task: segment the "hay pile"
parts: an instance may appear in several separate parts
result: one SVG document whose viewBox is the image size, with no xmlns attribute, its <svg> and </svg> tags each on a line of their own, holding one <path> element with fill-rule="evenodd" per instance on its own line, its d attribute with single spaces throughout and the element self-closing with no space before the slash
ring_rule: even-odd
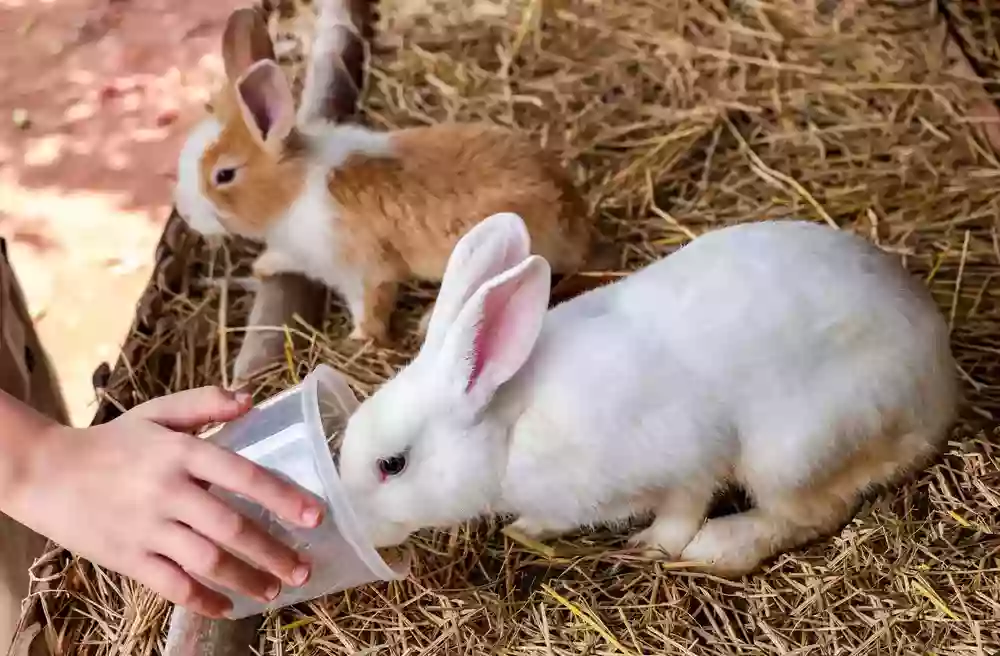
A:
<svg viewBox="0 0 1000 656">
<path fill-rule="evenodd" d="M 456 119 L 484 119 L 530 131 L 562 151 L 593 203 L 605 233 L 622 243 L 621 270 L 630 270 L 712 228 L 739 221 L 799 216 L 861 232 L 903 258 L 913 273 L 927 281 L 952 325 L 968 401 L 946 456 L 911 484 L 872 498 L 838 535 L 778 559 L 757 576 L 730 582 L 643 562 L 625 551 L 619 535 L 591 534 L 537 551 L 507 540 L 492 523 L 417 538 L 417 563 L 410 581 L 355 590 L 270 616 L 261 635 L 261 654 L 925 654 L 993 654 L 1000 646 L 1000 448 L 994 428 L 1000 407 L 1000 166 L 982 127 L 990 112 L 972 112 L 982 87 L 945 55 L 946 29 L 934 2 L 866 3 L 850 1 L 574 0 L 383 1 L 382 42 L 391 47 L 377 57 L 366 109 L 371 123 L 391 127 Z M 208 252 L 199 242 L 191 253 L 181 288 L 161 289 L 151 321 L 141 321 L 128 349 L 129 371 L 105 391 L 126 407 L 145 397 L 222 380 L 250 304 L 244 293 L 219 279 L 246 274 L 248 259 L 242 250 Z M 63 644 L 89 654 L 156 653 L 168 615 L 166 605 L 131 583 L 68 558 L 46 601 Z M 417 345 L 410 336 L 388 351 L 341 342 L 347 331 L 343 310 L 333 298 L 328 321 L 317 333 L 302 325 L 310 345 L 296 353 L 295 370 L 277 370 L 259 389 L 262 395 L 287 385 L 322 360 L 350 375 L 359 391 L 366 394 L 406 361 Z M 413 289 L 396 331 L 412 329 L 430 290 Z"/>
<path fill-rule="evenodd" d="M 1000 90 L 1000 34 L 1000 3 L 993 0 L 951 0 L 942 6 L 948 18 L 950 30 L 957 43 L 961 46 L 976 73 L 986 79 L 987 90 L 995 96 Z"/>
</svg>

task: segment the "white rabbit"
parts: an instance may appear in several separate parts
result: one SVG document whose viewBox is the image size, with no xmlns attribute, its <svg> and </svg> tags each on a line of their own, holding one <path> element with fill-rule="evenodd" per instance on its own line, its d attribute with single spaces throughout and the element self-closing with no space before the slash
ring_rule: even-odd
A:
<svg viewBox="0 0 1000 656">
<path fill-rule="evenodd" d="M 547 261 L 529 253 L 529 236 L 517 215 L 501 214 L 481 222 L 461 239 L 450 257 L 425 344 L 415 360 L 365 402 L 348 423 L 341 453 L 340 472 L 351 500 L 378 546 L 396 544 L 421 527 L 445 527 L 491 512 L 517 514 L 516 530 L 542 538 L 653 513 L 653 525 L 632 539 L 660 554 L 701 563 L 703 569 L 731 577 L 749 572 L 775 554 L 837 529 L 852 513 L 860 494 L 921 464 L 944 440 L 957 408 L 957 379 L 946 325 L 926 290 L 895 262 L 860 237 L 807 222 L 754 222 L 712 232 L 631 276 L 546 311 L 550 281 Z M 745 488 L 755 503 L 749 511 L 705 521 L 715 493 L 732 482 Z"/>
</svg>

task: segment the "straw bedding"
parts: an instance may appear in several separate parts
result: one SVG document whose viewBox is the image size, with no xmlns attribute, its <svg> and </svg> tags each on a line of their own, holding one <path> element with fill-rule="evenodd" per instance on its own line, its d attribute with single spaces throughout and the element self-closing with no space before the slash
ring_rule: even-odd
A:
<svg viewBox="0 0 1000 656">
<path fill-rule="evenodd" d="M 951 33 L 961 46 L 976 73 L 985 78 L 987 89 L 995 95 L 1000 84 L 1000 41 L 997 36 L 1000 29 L 1000 3 L 989 0 L 961 0 L 943 4 L 949 23 Z"/>
<path fill-rule="evenodd" d="M 543 546 L 514 543 L 491 521 L 417 537 L 415 570 L 407 582 L 367 587 L 273 614 L 260 634 L 260 654 L 996 654 L 1000 646 L 1000 456 L 995 419 L 1000 412 L 1000 167 L 987 135 L 997 115 L 969 70 L 955 65 L 944 21 L 933 2 L 788 1 L 632 0 L 383 1 L 381 43 L 365 108 L 369 122 L 386 127 L 481 118 L 532 132 L 561 152 L 589 197 L 604 234 L 621 244 L 620 271 L 631 270 L 716 226 L 766 218 L 803 217 L 860 232 L 902 258 L 909 269 L 929 284 L 952 326 L 967 399 L 947 452 L 933 466 L 897 489 L 874 494 L 840 533 L 770 562 L 759 574 L 732 582 L 643 561 L 625 549 L 620 535 L 593 533 Z M 242 246 L 213 251 L 191 238 L 180 286 L 159 286 L 152 308 L 145 306 L 106 396 L 123 405 L 180 388 L 223 381 L 250 304 L 246 294 L 225 280 L 247 274 L 248 256 Z M 52 628 L 70 653 L 158 653 L 168 614 L 167 605 L 132 583 L 63 555 L 62 567 L 45 596 Z M 396 349 L 379 350 L 343 341 L 347 320 L 335 297 L 323 327 L 295 326 L 309 341 L 258 386 L 262 395 L 289 384 L 322 360 L 348 374 L 360 394 L 369 392 L 414 354 L 413 327 L 432 290 L 413 288 L 398 315 Z"/>
</svg>

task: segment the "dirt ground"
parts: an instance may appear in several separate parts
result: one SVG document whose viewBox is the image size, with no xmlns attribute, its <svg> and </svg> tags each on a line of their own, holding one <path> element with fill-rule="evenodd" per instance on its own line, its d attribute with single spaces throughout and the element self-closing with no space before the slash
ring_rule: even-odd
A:
<svg viewBox="0 0 1000 656">
<path fill-rule="evenodd" d="M 95 409 L 90 373 L 102 361 L 113 361 L 130 323 L 134 306 L 151 272 L 152 253 L 169 210 L 176 156 L 187 127 L 200 116 L 210 86 L 221 70 L 218 41 L 227 13 L 241 1 L 149 0 L 0 0 L 0 207 L 0 233 L 9 240 L 12 261 L 26 293 L 38 329 L 59 374 L 75 425 L 87 424 Z"/>
</svg>

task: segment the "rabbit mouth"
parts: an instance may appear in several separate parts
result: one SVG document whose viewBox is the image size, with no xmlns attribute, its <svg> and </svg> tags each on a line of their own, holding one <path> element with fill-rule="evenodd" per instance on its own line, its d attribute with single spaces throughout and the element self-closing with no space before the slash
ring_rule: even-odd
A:
<svg viewBox="0 0 1000 656">
<path fill-rule="evenodd" d="M 174 206 L 181 219 L 197 232 L 206 236 L 216 235 L 223 236 L 230 233 L 223 224 L 216 208 L 210 200 L 189 182 L 181 179 L 174 192 Z"/>
</svg>

